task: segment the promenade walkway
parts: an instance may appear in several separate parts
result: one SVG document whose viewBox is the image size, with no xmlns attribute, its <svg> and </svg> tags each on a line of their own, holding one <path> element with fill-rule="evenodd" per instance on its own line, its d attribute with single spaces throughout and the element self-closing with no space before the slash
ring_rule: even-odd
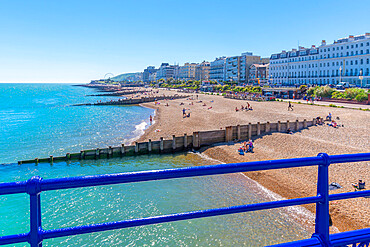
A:
<svg viewBox="0 0 370 247">
<path fill-rule="evenodd" d="M 324 106 L 328 106 L 331 104 L 333 104 L 339 107 L 350 108 L 357 109 L 361 108 L 362 109 L 369 109 L 370 111 L 370 105 L 353 104 L 347 103 L 332 102 L 322 101 L 314 101 L 314 105 Z M 284 102 L 288 102 L 297 103 L 299 102 L 303 104 L 307 104 L 307 102 L 308 101 L 299 99 L 300 100 L 283 99 Z M 308 102 L 311 103 L 311 101 Z"/>
</svg>

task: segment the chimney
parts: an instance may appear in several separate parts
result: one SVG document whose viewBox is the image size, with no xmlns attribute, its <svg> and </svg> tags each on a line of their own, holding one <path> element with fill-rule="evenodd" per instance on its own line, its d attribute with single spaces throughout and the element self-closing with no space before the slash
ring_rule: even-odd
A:
<svg viewBox="0 0 370 247">
<path fill-rule="evenodd" d="M 282 50 L 282 53 L 286 53 L 286 50 Z"/>
<path fill-rule="evenodd" d="M 370 36 L 370 33 L 365 33 L 365 36 Z"/>
<path fill-rule="evenodd" d="M 326 45 L 326 40 L 322 40 L 321 45 Z"/>
<path fill-rule="evenodd" d="M 311 48 L 316 48 L 316 46 L 314 45 L 312 45 Z"/>
<path fill-rule="evenodd" d="M 349 35 L 349 38 L 354 38 L 354 36 L 353 35 Z"/>
</svg>

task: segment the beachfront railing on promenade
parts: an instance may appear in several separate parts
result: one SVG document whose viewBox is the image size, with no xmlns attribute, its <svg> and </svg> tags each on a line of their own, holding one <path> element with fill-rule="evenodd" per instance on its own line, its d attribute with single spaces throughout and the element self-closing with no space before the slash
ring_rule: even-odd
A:
<svg viewBox="0 0 370 247">
<path fill-rule="evenodd" d="M 315 157 L 310 157 L 276 160 L 249 162 L 193 167 L 174 169 L 159 170 L 88 176 L 50 179 L 43 179 L 37 176 L 25 181 L 0 184 L 0 195 L 5 195 L 21 193 L 26 193 L 30 195 L 30 232 L 0 237 L 0 245 L 27 242 L 33 247 L 42 245 L 43 239 L 48 239 L 97 232 L 125 228 L 200 218 L 231 214 L 269 209 L 315 203 L 316 207 L 315 232 L 310 239 L 282 244 L 278 246 L 346 246 L 352 244 L 352 246 L 369 246 L 370 238 L 370 229 L 365 229 L 329 235 L 329 201 L 339 200 L 370 196 L 370 190 L 351 192 L 329 195 L 329 175 L 328 168 L 330 164 L 366 161 L 370 161 L 370 153 L 330 155 L 322 153 Z M 188 212 L 112 222 L 48 230 L 43 229 L 41 223 L 41 201 L 40 196 L 41 192 L 55 190 L 137 182 L 222 174 L 255 171 L 310 166 L 318 165 L 317 196 L 244 205 Z"/>
</svg>

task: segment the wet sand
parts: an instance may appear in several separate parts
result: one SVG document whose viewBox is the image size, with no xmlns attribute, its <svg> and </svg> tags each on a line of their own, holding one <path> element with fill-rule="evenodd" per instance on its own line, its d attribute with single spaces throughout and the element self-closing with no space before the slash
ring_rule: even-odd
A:
<svg viewBox="0 0 370 247">
<path fill-rule="evenodd" d="M 217 145 L 201 149 L 202 153 L 223 162 L 237 162 L 315 156 L 319 153 L 338 154 L 370 152 L 369 134 L 370 126 L 370 112 L 352 109 L 317 106 L 302 104 L 293 104 L 294 111 L 287 111 L 287 102 L 262 102 L 248 101 L 253 107 L 254 111 L 235 111 L 235 107 L 241 108 L 241 104 L 246 105 L 246 101 L 226 99 L 221 96 L 198 94 L 198 100 L 195 94 L 188 94 L 194 100 L 184 99 L 159 101 L 160 104 L 148 103 L 142 105 L 156 109 L 155 123 L 147 129 L 144 135 L 140 137 L 139 141 L 144 141 L 149 139 L 157 140 L 161 137 L 171 139 L 173 135 L 191 134 L 195 131 L 223 129 L 227 126 L 260 122 L 291 121 L 316 118 L 318 116 L 325 117 L 330 111 L 339 124 L 344 126 L 335 129 L 326 125 L 311 127 L 292 134 L 278 133 L 267 134 L 254 139 L 255 147 L 254 152 L 241 156 L 236 152 L 241 143 Z M 253 172 L 246 173 L 246 175 L 270 190 L 286 198 L 293 198 L 316 195 L 317 167 L 298 168 Z M 330 210 L 334 225 L 341 231 L 345 231 L 366 228 L 370 227 L 370 197 L 330 202 Z M 351 184 L 363 179 L 370 185 L 370 162 L 362 162 L 358 163 L 336 164 L 329 166 L 329 182 L 336 182 L 344 188 L 330 191 L 332 193 L 339 193 L 355 191 Z M 159 93 L 168 95 L 181 93 L 161 89 Z M 183 107 L 192 115 L 188 118 L 183 118 L 182 111 Z M 311 212 L 315 211 L 315 205 L 305 205 Z"/>
</svg>

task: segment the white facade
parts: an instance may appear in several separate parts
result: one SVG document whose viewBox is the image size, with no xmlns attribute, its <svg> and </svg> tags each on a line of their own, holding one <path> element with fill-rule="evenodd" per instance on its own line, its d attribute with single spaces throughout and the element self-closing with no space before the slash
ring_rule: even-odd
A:
<svg viewBox="0 0 370 247">
<path fill-rule="evenodd" d="M 332 84 L 336 84 L 340 82 L 349 82 L 357 85 L 361 84 L 361 75 L 362 77 L 362 85 L 370 84 L 370 33 L 366 33 L 365 35 L 351 36 L 337 40 L 332 44 L 328 44 L 323 40 L 319 47 L 313 46 L 310 48 L 299 47 L 299 50 L 294 49 L 288 52 L 284 51 L 280 53 L 272 55 L 270 59 L 269 78 L 270 83 L 285 85 L 291 85 L 314 84 L 319 85 Z"/>
<path fill-rule="evenodd" d="M 226 57 L 225 57 L 216 58 L 216 59 L 210 63 L 210 80 L 220 82 L 225 81 L 225 73 Z"/>
</svg>

